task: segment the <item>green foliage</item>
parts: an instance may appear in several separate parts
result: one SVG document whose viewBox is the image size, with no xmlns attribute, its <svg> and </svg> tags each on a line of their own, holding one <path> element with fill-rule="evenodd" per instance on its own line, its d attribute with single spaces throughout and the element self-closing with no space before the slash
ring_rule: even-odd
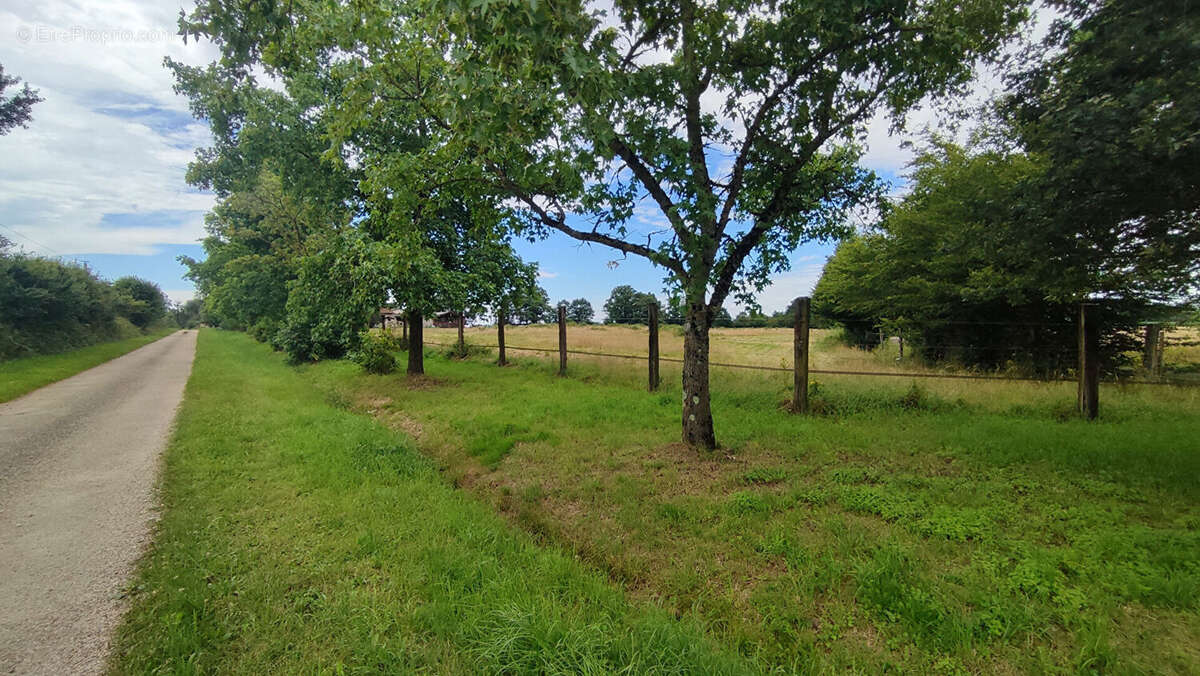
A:
<svg viewBox="0 0 1200 676">
<path fill-rule="evenodd" d="M 363 192 L 391 230 L 424 231 L 461 203 L 494 207 L 503 200 L 517 230 L 534 238 L 554 231 L 644 258 L 667 271 L 669 283 L 683 295 L 693 349 L 685 357 L 693 389 L 708 393 L 704 336 L 729 295 L 747 302 L 790 262 L 788 254 L 805 240 L 826 240 L 848 234 L 851 209 L 877 203 L 884 185 L 856 163 L 862 151 L 854 144 L 876 112 L 886 109 L 898 120 L 927 96 L 956 92 L 968 83 L 974 62 L 995 53 L 1024 17 L 1023 3 L 1011 0 L 955 5 L 930 1 L 900 8 L 874 2 L 684 4 L 676 10 L 651 3 L 618 4 L 607 17 L 571 3 L 420 1 L 402 6 L 374 0 L 349 6 L 308 0 L 280 6 L 246 7 L 205 0 L 180 21 L 184 35 L 211 37 L 222 50 L 222 68 L 244 75 L 260 65 L 287 81 L 328 83 L 331 145 L 326 157 L 355 157 L 364 169 Z M 715 444 L 708 399 L 685 404 L 685 435 L 691 443 L 711 449 Z M 648 197 L 667 225 L 645 237 L 631 227 L 639 203 Z M 709 164 L 709 150 L 720 147 L 733 161 Z M 718 110 L 704 110 L 701 100 L 719 101 Z M 591 222 L 580 229 L 569 213 Z"/>
<path fill-rule="evenodd" d="M 591 324 L 594 316 L 594 310 L 590 302 L 583 298 L 578 298 L 567 303 L 566 317 L 569 321 L 584 324 Z"/>
<path fill-rule="evenodd" d="M 1074 255 L 1086 262 L 1087 287 L 1109 294 L 1134 295 L 1169 303 L 1200 296 L 1200 195 L 1195 178 L 1200 172 L 1200 143 L 1194 111 L 1200 109 L 1200 45 L 1194 38 L 1200 31 L 1200 10 L 1192 3 L 1173 0 L 1145 0 L 1138 2 L 1057 0 L 1049 5 L 1057 11 L 1055 21 L 1040 48 L 1028 50 L 1029 60 L 1009 80 L 1011 95 L 1001 106 L 1018 140 L 1045 163 L 1046 172 L 1036 187 L 1034 209 L 1073 234 Z"/>
<path fill-rule="evenodd" d="M 167 300 L 159 287 L 151 281 L 135 277 L 127 276 L 115 280 L 112 285 L 117 295 L 121 314 L 126 317 L 142 330 L 163 319 L 167 313 Z"/>
<path fill-rule="evenodd" d="M 22 88 L 9 96 L 5 94 L 5 90 L 20 83 L 21 78 L 5 74 L 3 66 L 0 64 L 0 136 L 6 135 L 16 127 L 27 128 L 32 116 L 32 106 L 44 100 L 38 95 L 38 91 L 30 88 L 29 84 L 25 83 Z"/>
<path fill-rule="evenodd" d="M 606 314 L 605 324 L 648 324 L 649 304 L 658 302 L 657 298 L 651 293 L 645 293 L 639 292 L 629 285 L 619 285 L 613 289 L 603 307 Z"/>
<path fill-rule="evenodd" d="M 340 357 L 358 348 L 363 329 L 367 327 L 370 317 L 385 301 L 395 253 L 388 247 L 368 240 L 356 231 L 344 231 L 323 239 L 317 251 L 298 260 L 298 276 L 289 286 L 286 318 L 275 340 L 291 361 L 298 362 Z"/>
<path fill-rule="evenodd" d="M 365 331 L 359 338 L 359 346 L 352 355 L 353 361 L 362 367 L 368 373 L 379 375 L 385 375 L 393 372 L 396 367 L 396 360 L 393 351 L 393 341 L 386 336 L 382 336 Z"/>
<path fill-rule="evenodd" d="M 512 308 L 507 320 L 513 324 L 527 324 L 548 323 L 555 320 L 555 308 L 550 304 L 548 295 L 545 290 L 535 283 L 523 297 L 519 298 Z"/>
<path fill-rule="evenodd" d="M 122 289 L 135 288 L 145 293 L 150 302 L 141 301 L 126 293 L 119 293 L 113 286 L 99 279 L 84 266 L 0 249 L 0 361 L 22 357 L 68 351 L 97 343 L 133 337 L 159 317 L 158 310 L 165 308 L 161 293 L 153 284 L 122 280 Z M 125 315 L 130 315 L 142 323 L 135 327 Z"/>
<path fill-rule="evenodd" d="M 813 311 L 842 323 L 849 344 L 865 348 L 877 347 L 880 335 L 903 336 L 908 350 L 930 362 L 948 362 L 991 370 L 1006 369 L 1046 375 L 1064 375 L 1076 366 L 1078 303 L 1102 289 L 1088 286 L 1088 262 L 1074 255 L 1074 229 L 1049 227 L 1042 219 L 1028 216 L 1028 192 L 1045 170 L 1033 157 L 983 148 L 964 148 L 935 138 L 913 163 L 911 193 L 884 217 L 877 229 L 841 244 L 827 264 L 813 294 Z M 1127 295 L 1101 300 L 1094 317 L 1102 327 L 1101 358 L 1106 372 L 1114 372 L 1123 362 L 1122 354 L 1133 346 L 1132 333 L 1144 304 Z"/>
<path fill-rule="evenodd" d="M 182 304 L 174 306 L 170 310 L 171 318 L 179 328 L 188 329 L 197 328 L 201 323 L 205 323 L 207 320 L 204 309 L 204 301 L 198 298 L 193 298 Z"/>
</svg>

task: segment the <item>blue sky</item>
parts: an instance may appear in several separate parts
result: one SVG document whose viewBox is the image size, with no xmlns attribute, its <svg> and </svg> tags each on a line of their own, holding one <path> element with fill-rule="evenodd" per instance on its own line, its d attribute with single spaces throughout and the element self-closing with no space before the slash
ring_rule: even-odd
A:
<svg viewBox="0 0 1200 676">
<path fill-rule="evenodd" d="M 186 46 L 176 34 L 176 19 L 183 4 L 145 0 L 7 0 L 0 12 L 0 64 L 38 89 L 45 100 L 34 108 L 32 124 L 0 138 L 0 233 L 31 252 L 83 261 L 107 279 L 134 274 L 154 281 L 178 302 L 195 293 L 176 258 L 180 255 L 202 257 L 203 215 L 213 204 L 213 196 L 187 186 L 183 177 L 196 149 L 210 142 L 207 127 L 190 116 L 185 100 L 173 93 L 171 77 L 162 64 L 164 55 L 196 65 L 210 62 L 217 54 L 211 45 L 190 41 Z M 587 297 L 598 310 L 614 285 L 629 284 L 640 290 L 661 293 L 663 274 L 645 261 L 556 234 L 538 243 L 518 242 L 517 249 L 525 259 L 539 262 L 543 284 L 553 299 Z M 767 311 L 784 308 L 792 297 L 809 293 L 832 246 L 808 243 L 792 255 L 792 270 L 777 276 L 759 300 Z M 889 135 L 887 121 L 880 117 L 866 131 L 864 165 L 894 179 L 911 157 L 901 138 Z M 923 109 L 910 116 L 908 128 L 917 129 L 936 120 L 934 111 Z"/>
</svg>

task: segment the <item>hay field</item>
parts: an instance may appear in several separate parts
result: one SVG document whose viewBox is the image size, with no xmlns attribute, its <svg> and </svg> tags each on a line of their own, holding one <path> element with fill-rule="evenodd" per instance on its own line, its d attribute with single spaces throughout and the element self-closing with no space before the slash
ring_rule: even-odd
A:
<svg viewBox="0 0 1200 676">
<path fill-rule="evenodd" d="M 900 361 L 894 341 L 870 352 L 841 344 L 836 330 L 813 329 L 810 340 L 812 370 L 860 371 L 896 373 L 896 377 L 815 374 L 810 379 L 820 385 L 885 394 L 903 392 L 916 385 L 941 398 L 999 410 L 1028 407 L 1061 409 L 1066 416 L 1073 407 L 1077 389 L 1075 382 L 994 381 L 911 377 L 903 374 L 953 373 L 952 369 L 927 367 L 909 353 Z M 792 368 L 792 329 L 783 328 L 714 328 L 711 333 L 711 362 Z M 1184 411 L 1200 411 L 1200 387 L 1109 383 L 1102 385 L 1102 407 L 1143 412 L 1178 406 Z M 569 325 L 568 346 L 573 350 L 644 356 L 647 352 L 647 327 L 634 325 Z M 712 367 L 713 387 L 753 390 L 773 389 L 783 398 L 791 386 L 791 373 Z M 549 361 L 558 359 L 552 354 L 517 351 L 515 346 L 553 350 L 557 348 L 557 325 L 506 326 L 506 339 L 510 358 L 526 358 Z M 594 377 L 624 381 L 633 386 L 643 386 L 645 367 L 637 361 L 570 354 L 568 361 L 572 369 L 587 369 Z M 679 326 L 663 326 L 660 332 L 660 353 L 663 358 L 682 358 L 683 340 Z M 466 340 L 475 345 L 496 346 L 496 326 L 467 327 Z M 430 343 L 451 345 L 456 339 L 456 329 L 425 328 L 425 339 Z M 1200 363 L 1200 348 L 1167 347 L 1167 364 L 1188 358 Z M 677 364 L 662 363 L 662 379 L 676 382 L 681 375 Z M 1171 340 L 1179 340 L 1180 331 L 1169 333 Z"/>
</svg>

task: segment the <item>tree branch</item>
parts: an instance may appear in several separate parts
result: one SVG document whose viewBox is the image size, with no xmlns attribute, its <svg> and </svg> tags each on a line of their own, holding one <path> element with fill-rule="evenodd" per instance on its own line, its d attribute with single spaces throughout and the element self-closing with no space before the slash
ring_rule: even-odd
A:
<svg viewBox="0 0 1200 676">
<path fill-rule="evenodd" d="M 621 239 L 595 231 L 578 230 L 566 224 L 564 215 L 560 209 L 557 214 L 550 214 L 543 205 L 538 204 L 533 195 L 523 189 L 508 177 L 502 168 L 489 162 L 491 168 L 500 179 L 506 189 L 532 210 L 537 216 L 539 221 L 545 225 L 578 240 L 602 244 L 628 254 L 641 256 L 672 271 L 681 279 L 687 279 L 686 272 L 681 262 L 649 247 L 631 243 Z"/>
</svg>

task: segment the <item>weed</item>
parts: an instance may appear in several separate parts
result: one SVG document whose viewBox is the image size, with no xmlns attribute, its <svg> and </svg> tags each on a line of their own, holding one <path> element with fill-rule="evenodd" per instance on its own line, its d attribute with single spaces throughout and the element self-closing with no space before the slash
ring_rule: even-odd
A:
<svg viewBox="0 0 1200 676">
<path fill-rule="evenodd" d="M 767 485 L 779 483 L 783 481 L 788 477 L 788 473 L 782 468 L 768 467 L 760 467 L 748 471 L 741 474 L 740 480 L 743 484 L 752 485 Z"/>
<path fill-rule="evenodd" d="M 771 509 L 770 504 L 763 496 L 752 492 L 745 491 L 741 491 L 733 494 L 730 498 L 729 503 L 729 507 L 732 513 L 739 515 L 767 513 Z"/>
</svg>

